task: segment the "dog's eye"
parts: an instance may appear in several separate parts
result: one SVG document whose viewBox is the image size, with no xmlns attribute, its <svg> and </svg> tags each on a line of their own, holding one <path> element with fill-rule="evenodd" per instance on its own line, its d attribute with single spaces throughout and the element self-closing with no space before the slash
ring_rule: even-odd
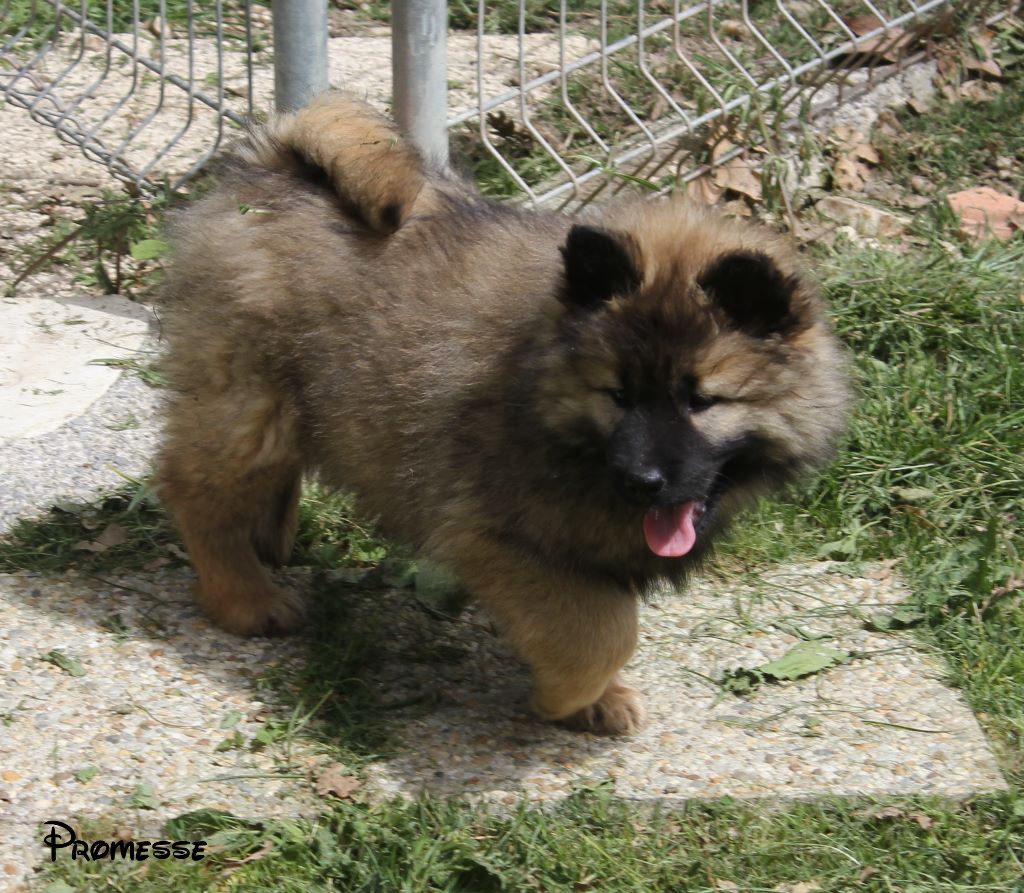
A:
<svg viewBox="0 0 1024 893">
<path fill-rule="evenodd" d="M 688 402 L 688 408 L 691 413 L 698 413 L 706 410 L 718 403 L 719 399 L 713 396 L 694 392 L 689 395 Z"/>
<path fill-rule="evenodd" d="M 625 389 L 621 388 L 614 388 L 610 389 L 605 389 L 605 392 L 618 407 L 626 408 L 630 406 L 631 402 Z"/>
</svg>

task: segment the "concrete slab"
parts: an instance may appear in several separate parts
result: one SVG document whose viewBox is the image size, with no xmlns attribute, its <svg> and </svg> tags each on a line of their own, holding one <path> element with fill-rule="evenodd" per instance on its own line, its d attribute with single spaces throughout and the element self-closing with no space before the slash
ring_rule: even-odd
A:
<svg viewBox="0 0 1024 893">
<path fill-rule="evenodd" d="M 103 359 L 130 359 L 141 347 L 149 329 L 151 314 L 144 306 L 117 295 L 8 298 L 0 302 L 0 443 L 50 432 L 81 413 L 112 386 L 120 374 L 120 369 L 95 363 Z"/>
<path fill-rule="evenodd" d="M 903 600 L 909 594 L 887 567 L 873 567 L 859 573 L 828 563 L 775 569 L 739 580 L 700 580 L 686 592 L 656 598 L 643 612 L 641 646 L 626 675 L 647 696 L 648 724 L 636 737 L 615 740 L 575 734 L 535 723 L 525 711 L 526 671 L 470 614 L 443 624 L 413 606 L 395 607 L 380 646 L 389 652 L 377 681 L 388 700 L 429 705 L 396 710 L 396 728 L 405 750 L 399 757 L 370 767 L 373 784 L 381 793 L 462 795 L 507 805 L 524 798 L 544 802 L 564 796 L 575 786 L 610 780 L 621 797 L 643 801 L 701 798 L 933 793 L 957 796 L 1005 786 L 995 759 L 969 707 L 945 684 L 943 667 L 906 636 L 873 633 L 863 629 L 863 618 Z M 724 693 L 714 682 L 736 668 L 753 668 L 779 658 L 809 638 L 850 655 L 847 662 L 791 683 L 761 685 L 747 698 Z"/>
<path fill-rule="evenodd" d="M 648 696 L 649 726 L 637 737 L 614 740 L 570 733 L 535 721 L 526 710 L 528 675 L 475 610 L 445 621 L 423 609 L 408 590 L 342 593 L 358 611 L 382 618 L 378 666 L 369 682 L 390 711 L 399 754 L 369 766 L 364 792 L 372 798 L 429 792 L 469 797 L 506 807 L 520 800 L 555 801 L 578 785 L 610 781 L 621 796 L 648 802 L 732 796 L 784 798 L 829 794 L 904 794 L 927 792 L 961 796 L 1006 785 L 983 734 L 961 697 L 943 683 L 943 667 L 906 637 L 863 631 L 862 616 L 898 601 L 907 593 L 887 568 L 866 569 L 859 576 L 837 565 L 821 564 L 778 569 L 743 581 L 704 580 L 685 594 L 664 596 L 644 610 L 644 641 L 628 675 Z M 276 704 L 256 682 L 266 665 L 303 660 L 303 640 L 241 640 L 209 626 L 190 599 L 191 572 L 166 570 L 101 580 L 82 576 L 0 575 L 0 713 L 6 717 L 0 738 L 1 890 L 9 867 L 12 881 L 45 856 L 36 822 L 53 817 L 64 821 L 101 817 L 141 834 L 155 833 L 166 818 L 207 805 L 254 817 L 302 814 L 318 807 L 308 778 L 324 758 L 301 731 L 285 750 L 216 749 L 236 728 L 247 742 L 268 717 L 290 718 L 294 705 Z M 796 682 L 762 686 L 746 699 L 721 694 L 712 681 L 730 668 L 758 666 L 814 635 L 853 655 L 849 662 Z M 75 676 L 40 658 L 56 649 L 79 661 L 84 674 Z M 157 808 L 138 811 L 127 804 L 139 784 L 152 785 Z M 99 771 L 85 783 L 73 774 L 90 765 Z M 238 716 L 230 732 L 221 726 L 229 712 Z"/>
</svg>

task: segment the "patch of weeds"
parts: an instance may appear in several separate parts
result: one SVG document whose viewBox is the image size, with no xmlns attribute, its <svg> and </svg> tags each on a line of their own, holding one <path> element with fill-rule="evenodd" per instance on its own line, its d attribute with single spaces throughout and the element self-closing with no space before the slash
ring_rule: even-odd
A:
<svg viewBox="0 0 1024 893">
<path fill-rule="evenodd" d="M 343 567 L 352 568 L 374 568 L 388 555 L 390 547 L 374 530 L 372 523 L 367 522 L 358 515 L 353 498 L 348 494 L 332 491 L 312 482 L 304 486 L 300 507 L 296 543 L 289 564 L 326 569 Z"/>
<path fill-rule="evenodd" d="M 54 573 L 74 568 L 93 572 L 116 569 L 133 570 L 183 562 L 176 536 L 148 484 L 142 481 L 133 481 L 130 485 L 90 503 L 63 502 L 53 505 L 45 516 L 18 521 L 10 532 L 0 537 L 0 571 L 30 570 Z"/>
<path fill-rule="evenodd" d="M 76 658 L 58 650 L 51 650 L 40 657 L 40 660 L 52 664 L 73 677 L 81 677 L 86 675 L 86 670 L 83 664 Z"/>
<path fill-rule="evenodd" d="M 494 198 L 501 198 L 523 195 L 522 190 L 514 178 L 487 147 L 475 126 L 465 125 L 450 131 L 450 147 L 454 165 L 463 171 L 467 177 L 473 180 L 481 194 Z M 517 173 L 528 183 L 541 183 L 562 171 L 556 160 L 548 154 L 529 132 L 501 113 L 490 113 L 488 117 L 488 135 L 494 147 Z"/>
<path fill-rule="evenodd" d="M 113 33 L 132 32 L 136 19 L 141 25 L 163 14 L 170 25 L 187 26 L 191 16 L 194 27 L 205 33 L 212 32 L 215 24 L 214 5 L 192 3 L 187 0 L 140 0 L 136 3 L 105 3 L 98 0 L 84 0 L 71 8 L 73 12 L 84 15 L 97 25 L 105 29 L 110 25 Z M 0 23 L 0 34 L 13 35 L 24 29 L 22 40 L 36 46 L 53 38 L 55 27 L 54 4 L 32 0 L 6 0 L 3 7 L 4 16 Z M 222 4 L 224 22 L 240 22 L 244 7 L 242 3 L 229 1 Z M 60 16 L 60 26 L 63 33 L 74 32 L 78 25 L 68 17 Z"/>
<path fill-rule="evenodd" d="M 101 199 L 84 203 L 81 208 L 83 218 L 73 223 L 59 217 L 52 231 L 32 248 L 28 249 L 20 270 L 7 289 L 7 294 L 14 294 L 18 286 L 30 276 L 55 264 L 68 264 L 76 269 L 83 284 L 106 293 L 131 293 L 152 284 L 159 269 L 159 259 L 168 247 L 157 236 L 162 215 L 175 196 L 166 186 L 155 198 L 147 198 L 125 191 L 105 190 Z"/>
<path fill-rule="evenodd" d="M 60 502 L 53 505 L 45 516 L 18 521 L 10 532 L 0 537 L 0 571 L 33 570 L 45 572 L 63 572 L 73 568 L 92 571 L 153 569 L 170 564 L 183 564 L 186 560 L 179 538 L 148 480 L 132 480 L 125 486 L 89 502 Z M 306 487 L 300 504 L 298 533 L 290 565 L 324 568 L 359 568 L 370 572 L 388 555 L 389 545 L 373 532 L 372 526 L 358 519 L 351 497 L 311 485 Z"/>
<path fill-rule="evenodd" d="M 486 33 L 514 34 L 519 30 L 520 4 L 514 0 L 497 0 L 484 5 L 484 28 Z M 524 5 L 524 28 L 527 33 L 551 31 L 558 29 L 560 0 L 532 0 Z M 451 29 L 476 31 L 479 23 L 479 5 L 469 0 L 454 0 L 448 3 L 448 25 Z M 391 4 L 377 0 L 336 0 L 335 5 L 343 9 L 351 9 L 376 21 L 391 22 Z M 567 14 L 576 24 L 594 22 L 602 4 L 597 0 L 567 0 Z M 608 3 L 610 20 L 615 22 L 630 14 L 633 8 L 631 4 L 622 0 L 612 0 Z"/>
<path fill-rule="evenodd" d="M 279 724 L 263 729 L 251 746 L 258 747 L 291 735 L 300 726 L 306 738 L 313 738 L 333 752 L 339 752 L 347 763 L 355 765 L 380 754 L 387 744 L 384 716 L 373 692 L 366 681 L 365 674 L 373 659 L 373 647 L 383 621 L 370 611 L 357 612 L 353 607 L 354 591 L 344 584 L 331 582 L 321 573 L 313 582 L 303 661 L 297 665 L 281 665 L 268 669 L 260 683 L 274 690 L 281 702 L 292 707 L 293 721 L 285 728 Z"/>
</svg>

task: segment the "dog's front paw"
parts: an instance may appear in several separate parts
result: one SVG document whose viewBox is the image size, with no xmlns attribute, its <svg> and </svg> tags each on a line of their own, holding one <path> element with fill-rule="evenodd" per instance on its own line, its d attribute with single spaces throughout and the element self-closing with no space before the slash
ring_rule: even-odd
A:
<svg viewBox="0 0 1024 893">
<path fill-rule="evenodd" d="M 610 683 L 603 694 L 597 701 L 578 711 L 562 721 L 565 726 L 577 731 L 587 731 L 595 734 L 620 736 L 633 734 L 641 728 L 644 722 L 645 716 L 641 695 L 637 690 L 616 680 Z"/>
</svg>

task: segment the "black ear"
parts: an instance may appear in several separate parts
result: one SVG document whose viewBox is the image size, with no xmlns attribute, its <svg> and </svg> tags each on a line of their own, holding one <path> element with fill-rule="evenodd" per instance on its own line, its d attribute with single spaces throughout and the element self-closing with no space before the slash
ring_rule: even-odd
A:
<svg viewBox="0 0 1024 893">
<path fill-rule="evenodd" d="M 574 225 L 570 231 L 566 243 L 561 249 L 565 265 L 565 283 L 563 302 L 572 307 L 589 310 L 595 309 L 615 295 L 624 293 L 640 284 L 641 278 L 626 242 L 627 237 L 605 230 L 583 225 Z"/>
<path fill-rule="evenodd" d="M 736 327 L 759 338 L 789 330 L 798 322 L 792 311 L 792 300 L 799 284 L 796 277 L 784 274 L 767 254 L 750 251 L 734 251 L 719 257 L 698 279 L 698 284 L 725 313 Z"/>
</svg>

